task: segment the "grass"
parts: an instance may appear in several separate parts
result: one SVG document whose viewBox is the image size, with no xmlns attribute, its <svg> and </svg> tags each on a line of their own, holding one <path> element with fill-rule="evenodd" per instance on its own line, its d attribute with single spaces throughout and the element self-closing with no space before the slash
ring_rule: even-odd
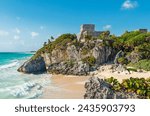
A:
<svg viewBox="0 0 150 116">
<path fill-rule="evenodd" d="M 150 60 L 146 59 L 144 60 L 140 60 L 139 62 L 132 64 L 134 63 L 130 63 L 129 66 L 132 66 L 138 69 L 144 69 L 146 71 L 150 71 Z"/>
</svg>

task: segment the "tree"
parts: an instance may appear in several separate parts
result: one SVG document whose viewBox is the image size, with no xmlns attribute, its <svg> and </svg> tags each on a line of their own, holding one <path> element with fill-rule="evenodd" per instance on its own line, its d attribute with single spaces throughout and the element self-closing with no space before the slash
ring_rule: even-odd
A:
<svg viewBox="0 0 150 116">
<path fill-rule="evenodd" d="M 47 45 L 47 41 L 46 43 L 45 41 L 43 46 L 46 46 Z"/>
<path fill-rule="evenodd" d="M 48 44 L 52 43 L 51 42 L 50 38 L 49 40 L 48 38 Z"/>
<path fill-rule="evenodd" d="M 55 39 L 53 38 L 55 37 L 51 36 L 51 41 Z"/>
</svg>

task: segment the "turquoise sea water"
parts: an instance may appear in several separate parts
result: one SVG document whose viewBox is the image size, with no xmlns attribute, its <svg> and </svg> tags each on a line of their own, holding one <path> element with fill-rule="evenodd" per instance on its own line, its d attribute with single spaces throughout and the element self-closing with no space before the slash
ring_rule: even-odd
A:
<svg viewBox="0 0 150 116">
<path fill-rule="evenodd" d="M 42 92 L 44 86 L 49 83 L 48 75 L 46 74 L 37 75 L 29 74 L 25 74 L 18 72 L 17 71 L 17 70 L 26 60 L 30 58 L 33 54 L 29 53 L 12 53 L 0 52 L 0 99 L 10 99 L 33 98 L 37 98 L 42 95 L 43 90 Z"/>
</svg>

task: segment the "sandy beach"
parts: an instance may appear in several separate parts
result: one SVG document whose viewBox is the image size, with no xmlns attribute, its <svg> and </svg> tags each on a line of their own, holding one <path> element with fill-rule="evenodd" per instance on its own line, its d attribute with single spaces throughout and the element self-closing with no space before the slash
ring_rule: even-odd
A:
<svg viewBox="0 0 150 116">
<path fill-rule="evenodd" d="M 115 78 L 120 82 L 124 79 L 129 79 L 130 77 L 137 78 L 150 78 L 150 71 L 136 72 L 131 72 L 131 74 L 128 73 L 127 75 L 126 72 L 119 72 L 118 74 L 118 71 L 112 72 L 111 65 L 113 64 L 109 64 L 101 66 L 101 69 L 95 71 L 90 74 L 96 76 L 94 77 L 107 78 L 114 77 Z M 103 72 L 102 70 L 103 68 Z"/>
<path fill-rule="evenodd" d="M 42 95 L 41 99 L 83 99 L 83 97 L 85 93 L 84 85 L 87 80 L 92 76 L 90 75 L 94 75 L 94 77 L 104 78 L 108 78 L 113 77 L 117 79 L 121 82 L 123 79 L 127 79 L 131 77 L 137 78 L 135 77 L 142 78 L 149 78 L 150 76 L 150 71 L 148 72 L 133 72 L 130 74 L 125 74 L 124 72 L 118 73 L 116 72 L 112 73 L 111 68 L 110 70 L 111 65 L 106 65 L 104 66 L 103 67 L 104 71 L 96 70 L 98 71 L 90 72 L 92 73 L 88 76 L 74 76 L 56 75 L 52 75 L 52 77 L 50 79 L 51 83 L 47 86 L 44 89 L 43 95 Z"/>
<path fill-rule="evenodd" d="M 51 83 L 44 89 L 43 96 L 40 98 L 43 99 L 83 99 L 83 98 L 85 91 L 84 86 L 85 82 L 89 79 L 90 76 L 73 76 L 57 75 L 52 75 L 51 79 L 50 77 Z"/>
</svg>

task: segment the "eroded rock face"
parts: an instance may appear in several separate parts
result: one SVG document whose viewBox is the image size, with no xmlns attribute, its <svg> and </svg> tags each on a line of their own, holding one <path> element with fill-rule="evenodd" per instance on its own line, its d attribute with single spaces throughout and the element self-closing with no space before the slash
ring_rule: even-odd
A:
<svg viewBox="0 0 150 116">
<path fill-rule="evenodd" d="M 68 62 L 60 62 L 62 63 L 51 64 L 48 68 L 48 72 L 51 73 L 60 74 L 75 75 L 87 75 L 89 71 L 89 65 L 80 61 L 81 62 L 72 62 L 74 63 Z"/>
<path fill-rule="evenodd" d="M 91 78 L 90 78 L 88 82 L 85 83 L 85 86 L 86 92 L 84 96 L 85 99 L 137 99 L 138 97 L 139 96 L 134 93 L 127 93 L 122 91 L 121 93 L 121 91 L 117 92 L 113 90 L 111 85 L 102 79 L 96 78 L 97 77 L 93 77 Z"/>
<path fill-rule="evenodd" d="M 72 46 L 68 46 L 66 52 L 69 60 L 79 60 L 77 61 L 81 60 L 80 54 L 79 53 L 74 45 L 70 45 Z"/>
<path fill-rule="evenodd" d="M 95 58 L 96 58 L 96 62 L 97 64 L 101 64 L 107 62 L 110 55 L 111 55 L 112 51 L 113 50 L 109 47 L 97 46 L 93 48 L 92 53 Z"/>
<path fill-rule="evenodd" d="M 90 72 L 88 71 L 95 69 L 101 64 L 108 62 L 111 59 L 109 59 L 112 55 L 113 51 L 111 47 L 104 46 L 100 46 L 100 44 L 103 42 L 99 40 L 91 40 L 91 41 L 83 43 L 82 42 L 83 46 L 79 47 L 81 46 L 69 45 L 70 44 L 66 45 L 66 49 L 56 48 L 54 49 L 50 52 L 46 52 L 42 53 L 40 57 L 36 59 L 35 60 L 31 59 L 23 64 L 18 70 L 18 71 L 26 73 L 40 73 L 46 70 L 47 72 L 54 73 L 54 72 L 59 74 L 82 75 L 86 75 Z M 94 57 L 96 62 L 95 61 L 95 66 L 92 67 L 88 64 L 84 62 L 83 64 L 83 59 L 85 59 L 88 57 Z M 85 53 L 87 54 L 83 54 L 83 49 L 84 49 L 88 50 Z M 68 62 L 72 62 L 69 66 Z"/>
<path fill-rule="evenodd" d="M 18 70 L 19 72 L 30 73 L 36 74 L 40 73 L 44 73 L 42 72 L 46 71 L 45 61 L 44 61 L 43 57 L 39 56 L 41 57 L 36 58 L 38 59 L 26 61 Z"/>
</svg>

